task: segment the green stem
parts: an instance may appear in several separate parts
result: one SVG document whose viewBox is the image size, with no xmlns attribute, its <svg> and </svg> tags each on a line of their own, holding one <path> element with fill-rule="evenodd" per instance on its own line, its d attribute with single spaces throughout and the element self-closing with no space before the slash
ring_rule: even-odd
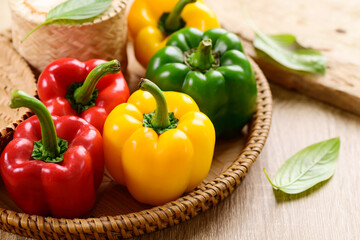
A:
<svg viewBox="0 0 360 240">
<path fill-rule="evenodd" d="M 139 88 L 144 91 L 148 91 L 155 99 L 156 103 L 157 106 L 154 114 L 151 120 L 151 123 L 154 128 L 158 128 L 160 129 L 167 128 L 170 124 L 170 122 L 168 112 L 167 103 L 164 95 L 160 88 L 154 83 L 147 79 L 142 78 L 140 83 L 139 84 Z"/>
<path fill-rule="evenodd" d="M 99 80 L 105 75 L 110 74 L 114 74 L 119 72 L 121 68 L 118 60 L 111 60 L 113 61 L 106 62 L 101 64 L 97 66 L 89 73 L 82 86 L 76 89 L 74 93 L 74 98 L 76 103 L 82 104 L 85 105 L 91 101 L 92 95 Z"/>
<path fill-rule="evenodd" d="M 14 90 L 11 98 L 10 107 L 13 108 L 27 107 L 27 108 L 31 109 L 38 118 L 40 123 L 42 138 L 42 142 L 45 150 L 53 155 L 59 155 L 59 150 L 57 140 L 57 136 L 53 120 L 49 112 L 43 103 L 34 97 L 31 96 L 20 90 Z"/>
<path fill-rule="evenodd" d="M 175 31 L 181 28 L 181 14 L 184 8 L 187 4 L 196 2 L 196 0 L 179 0 L 173 9 L 168 16 L 165 21 L 165 26 L 167 30 L 171 31 Z"/>
<path fill-rule="evenodd" d="M 53 21 L 46 21 L 42 23 L 37 26 L 28 33 L 20 42 L 21 43 L 22 43 L 34 32 L 43 26 L 48 24 L 52 22 Z"/>
<path fill-rule="evenodd" d="M 272 182 L 265 169 L 266 168 L 263 168 L 263 172 L 264 172 L 267 178 L 270 183 L 274 188 L 279 189 L 279 187 Z"/>
<path fill-rule="evenodd" d="M 194 69 L 203 70 L 207 70 L 211 68 L 215 61 L 215 59 L 212 53 L 212 40 L 210 39 L 205 39 L 200 42 L 200 43 L 198 47 L 195 52 L 190 55 L 187 60 L 187 61 Z"/>
</svg>

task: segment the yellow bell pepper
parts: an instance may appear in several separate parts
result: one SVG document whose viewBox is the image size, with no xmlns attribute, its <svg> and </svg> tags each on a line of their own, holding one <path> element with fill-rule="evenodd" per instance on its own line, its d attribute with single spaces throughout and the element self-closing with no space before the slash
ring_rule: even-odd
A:
<svg viewBox="0 0 360 240">
<path fill-rule="evenodd" d="M 105 160 L 106 167 L 115 181 L 126 186 L 133 197 L 140 202 L 152 205 L 159 205 L 177 199 L 185 192 L 191 190 L 201 183 L 207 175 L 210 168 L 213 156 L 215 141 L 215 132 L 213 124 L 206 115 L 200 112 L 198 106 L 192 98 L 185 94 L 177 92 L 163 92 L 151 81 L 143 79 L 140 84 L 140 89 L 132 94 L 126 103 L 121 104 L 114 108 L 105 121 L 103 137 Z"/>
<path fill-rule="evenodd" d="M 168 36 L 172 33 L 184 27 L 193 27 L 205 31 L 212 28 L 216 28 L 221 27 L 214 12 L 201 0 L 135 0 L 130 10 L 128 17 L 128 27 L 130 35 L 134 41 L 134 45 L 135 55 L 138 61 L 145 67 L 146 67 L 151 58 L 157 51 L 165 46 Z"/>
</svg>

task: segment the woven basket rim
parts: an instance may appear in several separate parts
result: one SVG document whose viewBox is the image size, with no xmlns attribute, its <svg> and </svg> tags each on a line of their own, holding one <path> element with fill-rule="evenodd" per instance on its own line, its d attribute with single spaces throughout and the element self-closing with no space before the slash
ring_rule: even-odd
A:
<svg viewBox="0 0 360 240">
<path fill-rule="evenodd" d="M 4 230 L 25 236 L 40 238 L 45 238 L 44 233 L 60 236 L 67 234 L 78 236 L 87 236 L 94 235 L 97 239 L 100 235 L 112 238 L 115 236 L 120 236 L 124 238 L 133 237 L 163 229 L 188 220 L 214 206 L 232 193 L 241 182 L 245 176 L 249 169 L 260 153 L 264 145 L 270 129 L 272 114 L 272 97 L 268 82 L 258 66 L 249 58 L 255 73 L 258 87 L 257 106 L 256 111 L 249 126 L 247 139 L 244 147 L 238 156 L 228 168 L 215 178 L 208 182 L 203 186 L 175 200 L 164 205 L 155 207 L 137 212 L 112 216 L 104 216 L 98 217 L 69 219 L 37 216 L 0 208 L 0 228 Z M 0 136 L 5 133 L 10 134 L 11 129 L 7 128 L 0 131 Z M 19 121 L 15 121 L 12 127 L 13 131 L 19 122 Z M 21 120 L 26 119 L 30 114 L 25 114 Z"/>
<path fill-rule="evenodd" d="M 114 0 L 107 10 L 106 10 L 92 20 L 77 24 L 64 24 L 60 25 L 56 24 L 52 24 L 53 27 L 66 28 L 80 27 L 100 23 L 98 22 L 106 21 L 112 18 L 117 14 L 122 11 L 126 11 L 128 0 Z M 47 14 L 33 12 L 30 8 L 26 6 L 24 9 L 25 9 L 31 13 L 30 17 L 27 19 L 35 24 L 40 24 L 45 21 L 46 15 Z M 17 7 L 16 7 L 13 14 L 19 14 L 19 12 L 21 8 Z M 14 5 L 16 0 L 9 0 L 9 5 Z M 20 6 L 23 7 L 25 6 Z"/>
</svg>

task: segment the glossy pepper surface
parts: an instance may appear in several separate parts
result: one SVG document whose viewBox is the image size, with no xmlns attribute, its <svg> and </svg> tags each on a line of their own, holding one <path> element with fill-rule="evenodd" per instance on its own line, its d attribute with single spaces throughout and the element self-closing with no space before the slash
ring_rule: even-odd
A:
<svg viewBox="0 0 360 240">
<path fill-rule="evenodd" d="M 215 129 L 207 116 L 200 112 L 194 100 L 185 94 L 176 92 L 163 92 L 149 80 L 142 80 L 140 89 L 147 91 L 138 90 L 131 95 L 127 103 L 117 106 L 109 115 L 105 123 L 103 136 L 104 144 L 105 164 L 112 177 L 119 183 L 126 186 L 134 198 L 141 202 L 152 205 L 159 205 L 176 199 L 186 191 L 190 191 L 202 182 L 209 171 L 213 156 L 215 140 Z"/>
<path fill-rule="evenodd" d="M 40 75 L 37 87 L 40 100 L 46 105 L 52 115 L 56 115 L 60 116 L 67 115 L 74 115 L 83 118 L 94 126 L 102 133 L 103 125 L 107 116 L 114 107 L 121 103 L 126 102 L 130 94 L 128 87 L 123 75 L 120 71 L 120 63 L 116 60 L 107 62 L 103 60 L 94 59 L 84 62 L 71 58 L 65 58 L 56 60 L 48 65 Z"/>
<path fill-rule="evenodd" d="M 194 27 L 204 31 L 213 28 L 221 27 L 213 11 L 201 0 L 135 0 L 130 10 L 128 17 L 128 27 L 130 35 L 134 41 L 134 49 L 137 60 L 145 67 L 152 56 L 160 49 L 165 46 L 167 38 L 170 34 L 184 27 Z"/>
<path fill-rule="evenodd" d="M 96 190 L 102 181 L 104 170 L 103 145 L 101 135 L 97 129 L 81 118 L 73 116 L 52 117 L 44 105 L 38 100 L 20 91 L 15 91 L 12 98 L 11 107 L 15 108 L 23 106 L 30 108 L 36 115 L 29 118 L 17 126 L 12 140 L 5 148 L 0 157 L 0 171 L 7 190 L 14 202 L 26 213 L 46 216 L 63 217 L 67 218 L 80 217 L 91 209 L 95 203 L 96 197 Z"/>
<path fill-rule="evenodd" d="M 197 103 L 201 111 L 207 115 L 212 121 L 215 127 L 217 136 L 229 137 L 238 134 L 255 111 L 256 107 L 257 93 L 256 81 L 251 65 L 243 52 L 242 44 L 239 38 L 234 34 L 220 28 L 208 30 L 204 33 L 196 28 L 184 28 L 171 36 L 168 40 L 166 47 L 158 51 L 152 58 L 148 65 L 146 73 L 146 77 L 152 80 L 164 91 L 178 91 L 183 92 L 191 96 Z"/>
</svg>

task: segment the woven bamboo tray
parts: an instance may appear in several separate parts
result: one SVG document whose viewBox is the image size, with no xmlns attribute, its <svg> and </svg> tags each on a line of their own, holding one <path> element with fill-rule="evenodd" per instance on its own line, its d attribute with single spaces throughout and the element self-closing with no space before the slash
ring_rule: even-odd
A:
<svg viewBox="0 0 360 240">
<path fill-rule="evenodd" d="M 231 140 L 222 140 L 217 142 L 213 162 L 208 176 L 198 188 L 178 199 L 162 206 L 153 207 L 136 202 L 130 195 L 125 188 L 113 182 L 106 174 L 98 191 L 97 202 L 93 210 L 83 218 L 77 219 L 60 219 L 24 214 L 11 200 L 0 177 L 0 229 L 24 236 L 40 239 L 116 239 L 133 237 L 163 229 L 188 220 L 216 205 L 230 195 L 242 181 L 264 146 L 271 125 L 272 109 L 272 99 L 268 83 L 261 71 L 255 63 L 251 61 L 256 74 L 258 90 L 257 109 L 252 120 L 239 137 Z M 2 87 L 0 91 L 0 130 L 0 152 L 11 139 L 14 129 L 20 121 L 27 118 L 30 114 L 25 109 L 11 110 L 8 106 L 9 97 L 13 89 L 17 87 L 35 95 L 35 79 L 26 63 L 12 48 L 9 32 L 0 34 L 0 83 Z M 128 78 L 130 88 L 134 91 L 138 78 L 145 72 L 134 61 L 134 56 L 130 54 L 129 74 Z"/>
</svg>

